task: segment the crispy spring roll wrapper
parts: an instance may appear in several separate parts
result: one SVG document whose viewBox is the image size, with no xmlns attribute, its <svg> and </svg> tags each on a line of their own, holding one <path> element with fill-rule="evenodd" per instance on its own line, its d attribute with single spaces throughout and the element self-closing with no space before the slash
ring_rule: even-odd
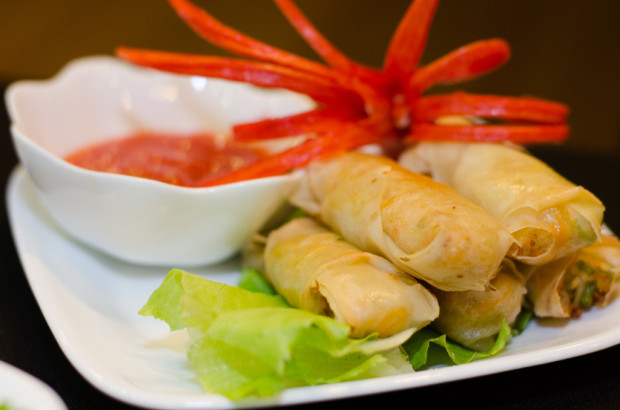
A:
<svg viewBox="0 0 620 410">
<path fill-rule="evenodd" d="M 601 202 L 589 191 L 568 181 L 544 163 L 519 149 L 500 144 L 483 143 L 435 142 L 423 142 L 404 152 L 398 160 L 402 165 L 417 172 L 428 172 L 434 180 L 448 184 L 460 194 L 479 205 L 500 222 L 514 237 L 519 245 L 511 249 L 510 256 L 526 264 L 541 265 L 560 258 L 594 242 L 600 234 L 604 208 Z"/>
<path fill-rule="evenodd" d="M 526 272 L 527 278 L 528 298 L 533 305 L 534 313 L 540 317 L 566 318 L 579 316 L 582 312 L 594 305 L 603 306 L 617 296 L 618 288 L 617 282 L 620 277 L 620 242 L 613 234 L 605 233 L 601 236 L 601 241 L 580 250 L 573 254 L 539 267 L 532 267 Z"/>
<path fill-rule="evenodd" d="M 350 242 L 368 252 L 382 255 L 405 272 L 442 290 L 482 290 L 486 288 L 514 240 L 502 226 L 478 206 L 458 195 L 453 189 L 430 178 L 407 170 L 389 158 L 359 153 L 348 153 L 328 161 L 311 164 L 302 183 L 291 199 L 293 203 L 319 219 Z"/>
<path fill-rule="evenodd" d="M 440 306 L 440 316 L 430 325 L 440 333 L 445 333 L 449 338 L 468 348 L 479 351 L 485 351 L 492 347 L 499 332 L 504 318 L 512 325 L 521 310 L 526 290 L 523 277 L 516 270 L 514 265 L 507 260 L 499 269 L 497 274 L 492 281 L 489 289 L 482 291 L 449 292 L 437 290 L 431 290 L 437 298 Z"/>
<path fill-rule="evenodd" d="M 267 239 L 264 255 L 265 259 L 265 277 L 292 306 L 316 313 L 329 316 L 351 327 L 351 337 L 361 338 L 376 332 L 383 338 L 409 330 L 416 331 L 427 325 L 438 316 L 439 308 L 435 297 L 420 283 L 395 267 L 386 259 L 360 250 L 312 219 L 304 217 L 295 219 L 270 233 Z"/>
</svg>

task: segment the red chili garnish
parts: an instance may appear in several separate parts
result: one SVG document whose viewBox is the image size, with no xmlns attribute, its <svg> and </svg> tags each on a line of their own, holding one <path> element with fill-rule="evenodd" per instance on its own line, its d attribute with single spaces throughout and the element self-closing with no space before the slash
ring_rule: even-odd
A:
<svg viewBox="0 0 620 410">
<path fill-rule="evenodd" d="M 564 105 L 535 98 L 521 98 L 487 95 L 475 95 L 458 92 L 452 94 L 422 97 L 416 101 L 412 109 L 414 123 L 431 122 L 439 117 L 455 115 L 473 116 L 474 117 L 503 119 L 507 121 L 511 121 L 547 124 L 564 124 L 569 111 Z"/>
<path fill-rule="evenodd" d="M 264 139 L 272 139 L 305 134 L 312 132 L 321 134 L 329 131 L 332 126 L 334 120 L 352 119 L 356 118 L 354 114 L 334 109 L 331 107 L 325 107 L 282 118 L 268 119 L 262 121 L 237 125 L 233 127 L 233 132 L 236 140 L 241 141 L 252 141 Z"/>
<path fill-rule="evenodd" d="M 436 85 L 451 84 L 475 78 L 497 68 L 510 58 L 510 47 L 502 39 L 491 39 L 470 43 L 424 66 L 419 65 L 439 0 L 414 0 L 399 25 L 389 45 L 381 71 L 351 61 L 320 34 L 291 0 L 273 0 L 284 15 L 307 42 L 327 64 L 312 61 L 261 42 L 227 26 L 187 0 L 168 0 L 178 15 L 196 32 L 206 40 L 236 54 L 253 60 L 173 53 L 125 48 L 117 49 L 120 57 L 139 65 L 181 74 L 207 76 L 245 82 L 264 87 L 283 88 L 305 94 L 317 103 L 316 109 L 300 114 L 237 125 L 233 129 L 233 137 L 240 141 L 262 140 L 293 136 L 306 136 L 305 142 L 217 179 L 205 181 L 205 186 L 285 173 L 304 166 L 311 161 L 371 143 L 380 143 L 398 138 L 406 142 L 429 140 L 489 141 L 493 142 L 510 141 L 521 144 L 561 142 L 569 135 L 566 120 L 568 109 L 565 105 L 534 98 L 466 94 L 462 92 L 443 95 L 423 96 L 424 92 Z M 465 125 L 446 125 L 437 119 L 447 116 L 477 117 L 489 123 Z"/>
<path fill-rule="evenodd" d="M 412 142 L 425 140 L 434 141 L 449 141 L 494 142 L 511 141 L 520 144 L 525 144 L 533 141 L 540 142 L 551 143 L 562 142 L 567 136 L 569 128 L 565 125 L 539 125 L 535 126 L 513 125 L 509 126 L 499 125 L 479 125 L 457 126 L 444 126 L 433 124 L 420 124 L 413 128 L 413 132 L 407 139 Z"/>
<path fill-rule="evenodd" d="M 309 138 L 300 144 L 281 152 L 259 160 L 254 163 L 236 170 L 224 175 L 206 179 L 202 185 L 207 186 L 220 185 L 252 179 L 284 174 L 295 169 L 304 167 L 312 161 L 327 158 L 353 149 L 360 146 L 376 143 L 380 143 L 385 140 L 385 135 L 381 128 L 383 122 L 374 116 L 363 121 L 363 127 L 339 121 L 330 121 L 328 125 L 329 131 L 326 131 L 318 136 Z"/>
<path fill-rule="evenodd" d="M 510 56 L 510 49 L 508 44 L 499 38 L 471 43 L 452 52 L 419 69 L 410 77 L 409 92 L 415 89 L 419 93 L 436 84 L 450 84 L 469 80 L 493 70 L 508 60 Z"/>
</svg>

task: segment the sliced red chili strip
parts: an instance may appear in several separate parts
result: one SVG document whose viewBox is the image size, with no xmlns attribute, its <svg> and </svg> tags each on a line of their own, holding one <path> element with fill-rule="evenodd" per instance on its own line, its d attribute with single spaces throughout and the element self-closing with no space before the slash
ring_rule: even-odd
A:
<svg viewBox="0 0 620 410">
<path fill-rule="evenodd" d="M 426 141 L 452 141 L 489 142 L 496 142 L 509 141 L 520 144 L 547 143 L 558 143 L 563 141 L 567 138 L 569 131 L 568 125 L 540 125 L 536 126 L 494 125 L 450 126 L 444 126 L 432 124 L 415 124 L 410 135 L 406 137 L 407 142 Z"/>
<path fill-rule="evenodd" d="M 414 0 L 406 12 L 389 44 L 384 63 L 384 70 L 388 76 L 391 76 L 402 84 L 405 84 L 421 57 L 427 42 L 428 34 L 438 4 L 438 0 Z"/>
<path fill-rule="evenodd" d="M 343 72 L 353 72 L 354 63 L 337 49 L 320 33 L 314 27 L 305 16 L 293 2 L 289 0 L 274 0 L 274 2 L 300 34 L 308 43 L 327 63 Z"/>
<path fill-rule="evenodd" d="M 496 68 L 508 60 L 510 56 L 510 47 L 506 42 L 500 39 L 487 40 L 474 42 L 457 49 L 419 69 L 415 72 L 408 87 L 420 93 L 435 84 L 449 84 L 469 80 Z"/>
<path fill-rule="evenodd" d="M 308 139 L 302 143 L 279 153 L 261 159 L 254 163 L 222 176 L 207 180 L 200 186 L 211 186 L 232 183 L 252 179 L 284 174 L 292 170 L 301 168 L 309 164 L 310 162 L 346 152 L 365 145 L 382 142 L 390 135 L 380 132 L 382 124 L 375 124 L 375 118 L 370 118 L 357 124 L 336 122 L 330 127 L 330 131 L 316 137 Z"/>
<path fill-rule="evenodd" d="M 303 72 L 273 64 L 219 57 L 163 52 L 124 48 L 117 49 L 117 56 L 139 65 L 179 74 L 204 76 L 221 78 L 248 83 L 264 87 L 283 88 L 305 94 L 322 103 L 349 104 L 362 110 L 364 106 L 364 102 L 358 94 L 351 90 L 343 88 L 327 79 Z"/>
<path fill-rule="evenodd" d="M 359 78 L 364 78 L 371 82 L 380 82 L 382 77 L 381 73 L 369 68 L 356 63 L 351 60 L 341 52 L 318 31 L 294 3 L 290 0 L 273 0 L 289 21 L 319 56 L 330 65 L 342 73 L 349 74 Z"/>
<path fill-rule="evenodd" d="M 323 36 L 322 36 L 293 2 L 289 0 L 273 0 L 285 16 L 307 42 L 325 61 L 336 69 L 342 76 L 339 82 L 348 87 L 355 90 L 362 95 L 369 105 L 375 105 L 381 97 L 377 95 L 377 90 L 385 88 L 388 83 L 386 76 L 383 73 L 353 62 L 336 48 Z"/>
<path fill-rule="evenodd" d="M 226 184 L 253 179 L 286 174 L 290 171 L 304 167 L 313 161 L 346 152 L 349 149 L 346 144 L 337 143 L 331 136 L 323 136 L 309 139 L 301 144 L 282 152 L 262 159 L 254 163 L 219 177 L 213 178 L 204 182 L 201 186 L 212 186 Z"/>
<path fill-rule="evenodd" d="M 278 154 L 273 155 L 260 160 L 254 163 L 221 176 L 207 180 L 200 186 L 213 186 L 272 176 L 281 175 L 304 166 L 312 161 L 330 154 L 335 154 L 341 152 L 341 148 L 333 143 L 330 138 L 324 137 L 322 138 L 312 138 L 297 146 Z"/>
<path fill-rule="evenodd" d="M 209 42 L 230 51 L 243 56 L 255 58 L 259 60 L 274 63 L 312 73 L 316 75 L 334 79 L 338 77 L 337 73 L 329 67 L 301 57 L 259 41 L 236 30 L 220 22 L 204 10 L 185 0 L 168 0 L 177 13 L 196 33 Z"/>
<path fill-rule="evenodd" d="M 470 94 L 461 92 L 456 92 L 451 94 L 422 97 L 416 101 L 412 109 L 414 122 L 431 122 L 439 117 L 451 115 L 466 115 L 478 117 L 506 119 L 512 121 L 522 121 L 538 123 L 560 124 L 565 122 L 569 111 L 567 105 L 536 98 Z"/>
<path fill-rule="evenodd" d="M 233 127 L 233 136 L 235 140 L 242 141 L 251 141 L 296 136 L 309 133 L 321 133 L 326 131 L 333 126 L 333 121 L 345 122 L 357 118 L 353 114 L 329 107 L 318 109 L 290 116 L 237 125 Z"/>
<path fill-rule="evenodd" d="M 363 74 L 368 79 L 378 83 L 385 82 L 384 76 L 379 73 L 373 73 L 371 69 L 365 70 L 360 65 L 354 65 L 355 73 L 353 78 L 338 71 L 324 65 L 271 46 L 246 35 L 223 24 L 205 11 L 197 7 L 187 0 L 169 0 L 175 10 L 184 21 L 198 34 L 207 41 L 240 55 L 298 70 L 331 80 L 346 88 L 355 89 L 359 92 L 372 96 L 365 84 L 354 81 L 355 76 Z"/>
</svg>

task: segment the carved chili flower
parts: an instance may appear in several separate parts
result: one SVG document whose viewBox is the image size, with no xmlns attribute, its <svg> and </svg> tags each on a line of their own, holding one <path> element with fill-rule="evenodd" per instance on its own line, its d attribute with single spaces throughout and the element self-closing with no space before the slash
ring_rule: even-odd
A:
<svg viewBox="0 0 620 410">
<path fill-rule="evenodd" d="M 209 42 L 248 59 L 174 53 L 120 47 L 117 52 L 120 57 L 136 64 L 179 74 L 215 77 L 267 87 L 283 88 L 307 95 L 317 103 L 317 108 L 301 114 L 238 125 L 233 130 L 233 138 L 242 142 L 294 136 L 307 136 L 300 144 L 209 182 L 213 185 L 266 176 L 281 174 L 306 165 L 313 160 L 349 150 L 371 143 L 381 143 L 395 138 L 405 143 L 423 140 L 510 141 L 521 144 L 564 141 L 568 133 L 566 118 L 568 110 L 565 105 L 540 99 L 472 94 L 458 92 L 442 95 L 424 96 L 425 91 L 437 84 L 451 84 L 469 80 L 497 68 L 511 56 L 508 44 L 500 39 L 483 40 L 468 44 L 424 66 L 418 66 L 439 0 L 416 0 L 412 2 L 392 38 L 381 69 L 375 69 L 351 61 L 318 32 L 291 0 L 273 0 L 286 17 L 326 64 L 316 62 L 268 45 L 228 27 L 187 0 L 168 0 L 180 17 L 197 33 Z M 446 121 L 453 117 L 475 119 L 475 121 Z"/>
</svg>

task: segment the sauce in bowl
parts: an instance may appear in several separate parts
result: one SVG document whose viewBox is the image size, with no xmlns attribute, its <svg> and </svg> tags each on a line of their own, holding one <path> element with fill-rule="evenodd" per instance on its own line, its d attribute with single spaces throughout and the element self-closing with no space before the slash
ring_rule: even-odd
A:
<svg viewBox="0 0 620 410">
<path fill-rule="evenodd" d="M 258 148 L 219 139 L 212 135 L 204 134 L 181 136 L 166 134 L 141 133 L 126 137 L 112 140 L 82 149 L 67 156 L 65 160 L 74 165 L 96 171 L 121 174 L 151 179 L 175 185 L 190 187 L 198 187 L 205 184 L 210 179 L 252 163 L 267 155 L 267 152 Z"/>
</svg>

